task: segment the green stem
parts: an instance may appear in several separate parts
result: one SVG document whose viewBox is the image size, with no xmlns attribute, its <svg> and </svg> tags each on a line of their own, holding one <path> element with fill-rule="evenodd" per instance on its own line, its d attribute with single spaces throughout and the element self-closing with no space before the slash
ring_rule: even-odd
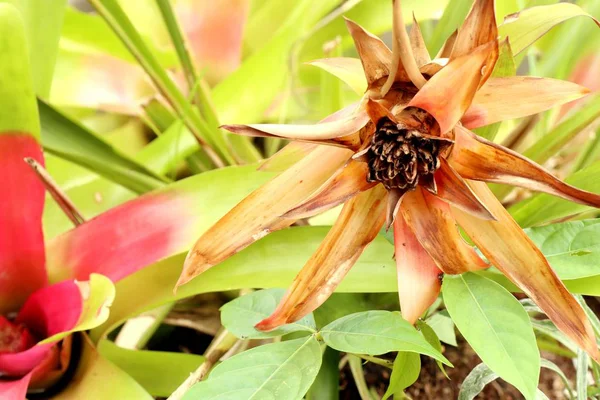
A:
<svg viewBox="0 0 600 400">
<path fill-rule="evenodd" d="M 361 399 L 364 400 L 372 400 L 370 392 L 365 379 L 362 367 L 362 362 L 361 358 L 355 355 L 349 355 L 348 360 L 351 371 Z"/>
</svg>

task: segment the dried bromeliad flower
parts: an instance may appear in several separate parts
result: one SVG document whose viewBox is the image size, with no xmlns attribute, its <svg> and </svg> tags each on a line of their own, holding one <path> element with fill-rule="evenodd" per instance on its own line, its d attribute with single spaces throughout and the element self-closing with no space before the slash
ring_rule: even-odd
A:
<svg viewBox="0 0 600 400">
<path fill-rule="evenodd" d="M 526 77 L 491 78 L 500 51 L 493 0 L 476 0 L 464 24 L 448 41 L 436 59 L 431 61 L 416 22 L 408 35 L 403 20 L 399 0 L 394 1 L 393 51 L 389 50 L 382 41 L 353 22 L 346 21 L 361 61 L 344 58 L 319 60 L 316 64 L 330 71 L 341 71 L 350 85 L 363 78 L 353 74 L 361 63 L 368 87 L 360 103 L 341 110 L 315 125 L 228 125 L 223 128 L 240 135 L 282 137 L 297 141 L 274 157 L 301 157 L 299 161 L 243 200 L 200 238 L 188 255 L 178 286 L 187 282 L 272 231 L 289 226 L 297 219 L 308 217 L 345 202 L 342 212 L 317 251 L 302 269 L 274 313 L 255 327 L 266 331 L 299 319 L 324 303 L 383 225 L 393 225 L 400 301 L 402 316 L 413 324 L 439 294 L 442 274 L 456 274 L 490 267 L 462 237 L 456 225 L 463 228 L 487 259 L 534 300 L 557 326 L 596 360 L 600 360 L 592 329 L 581 307 L 556 275 L 545 258 L 483 182 L 505 183 L 551 194 L 594 207 L 600 207 L 600 196 L 567 185 L 533 162 L 512 151 L 475 135 L 468 129 L 534 114 L 583 96 L 590 91 L 573 83 L 550 79 Z"/>
</svg>

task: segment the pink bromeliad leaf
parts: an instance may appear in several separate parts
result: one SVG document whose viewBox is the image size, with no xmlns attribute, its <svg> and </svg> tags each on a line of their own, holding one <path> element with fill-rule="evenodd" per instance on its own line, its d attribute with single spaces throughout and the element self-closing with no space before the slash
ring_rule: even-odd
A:
<svg viewBox="0 0 600 400">
<path fill-rule="evenodd" d="M 11 133 L 0 133 L 0 159 L 2 194 L 0 201 L 0 314 L 16 310 L 25 300 L 29 294 L 46 284 L 44 245 L 41 221 L 45 195 L 43 186 L 35 174 L 24 161 L 24 157 L 31 157 L 43 164 L 43 156 L 40 146 L 34 137 L 25 134 Z"/>
</svg>

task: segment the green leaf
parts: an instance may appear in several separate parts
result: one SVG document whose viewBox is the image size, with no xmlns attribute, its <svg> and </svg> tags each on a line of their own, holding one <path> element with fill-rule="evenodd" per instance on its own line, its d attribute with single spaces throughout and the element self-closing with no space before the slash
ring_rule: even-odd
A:
<svg viewBox="0 0 600 400">
<path fill-rule="evenodd" d="M 124 349 L 108 340 L 101 340 L 98 345 L 98 353 L 133 378 L 146 390 L 153 396 L 167 397 L 195 370 L 204 362 L 204 357 L 197 355 L 181 353 Z"/>
<path fill-rule="evenodd" d="M 576 369 L 576 376 L 577 396 L 577 400 L 588 400 L 588 395 L 587 390 L 589 359 L 587 354 L 583 350 L 579 349 L 577 350 Z"/>
<path fill-rule="evenodd" d="M 558 374 L 568 392 L 569 392 L 569 398 L 571 399 L 575 398 L 572 391 L 571 384 L 569 380 L 561 369 L 554 363 L 546 359 L 542 358 L 541 361 L 541 367 L 552 370 L 553 371 Z"/>
<path fill-rule="evenodd" d="M 571 351 L 572 353 L 576 352 L 577 346 L 563 333 L 557 328 L 552 321 L 548 320 L 539 320 L 536 319 L 532 320 L 532 328 L 537 332 L 545 335 L 555 340 Z"/>
<path fill-rule="evenodd" d="M 31 75 L 25 27 L 19 11 L 12 4 L 0 3 L 0 52 L 1 56 L 0 63 L 0 133 L 7 131 L 16 131 L 30 134 L 39 139 L 40 131 L 38 114 Z"/>
<path fill-rule="evenodd" d="M 471 371 L 464 380 L 461 385 L 460 391 L 458 396 L 458 400 L 473 400 L 484 388 L 487 384 L 498 378 L 498 375 L 494 372 L 485 364 L 481 363 L 471 370 Z"/>
<path fill-rule="evenodd" d="M 264 117 L 264 111 L 268 108 L 284 86 L 289 74 L 290 50 L 293 44 L 330 10 L 338 4 L 338 0 L 328 0 L 316 2 L 309 0 L 302 0 L 292 3 L 286 13 L 287 17 L 282 22 L 275 35 L 257 51 L 247 58 L 241 66 L 216 86 L 213 91 L 214 102 L 222 123 L 243 123 L 260 122 Z"/>
<path fill-rule="evenodd" d="M 66 0 L 22 0 L 14 3 L 19 6 L 25 24 L 29 53 L 29 57 L 31 64 L 33 84 L 36 94 L 44 98 L 48 97 L 50 90 L 57 54 L 64 14 L 67 2 Z"/>
<path fill-rule="evenodd" d="M 320 332 L 323 339 L 327 345 L 337 350 L 350 353 L 376 355 L 382 354 L 392 351 L 407 351 L 426 355 L 450 365 L 449 361 L 437 350 L 432 347 L 399 313 L 377 310 L 349 314 L 323 327 Z"/>
<path fill-rule="evenodd" d="M 461 385 L 461 388 L 458 396 L 458 400 L 473 400 L 478 394 L 482 392 L 485 386 L 500 377 L 482 362 L 474 368 L 465 379 Z M 564 381 L 566 378 L 560 369 L 554 364 L 548 360 L 542 359 L 542 366 L 553 370 L 559 373 L 570 393 L 571 393 L 570 387 L 568 385 L 568 381 Z M 535 399 L 540 400 L 547 399 L 546 395 L 538 389 L 536 387 L 535 395 Z"/>
<path fill-rule="evenodd" d="M 566 280 L 589 277 L 590 276 L 600 275 L 600 266 L 598 262 L 600 255 L 600 220 L 582 220 L 525 229 L 527 234 L 546 257 L 561 279 Z"/>
<path fill-rule="evenodd" d="M 540 358 L 529 316 L 518 301 L 503 287 L 492 281 L 472 273 L 467 273 L 457 276 L 445 276 L 442 289 L 444 302 L 449 313 L 459 330 L 483 361 L 496 373 L 519 389 L 527 399 L 533 399 L 539 378 Z"/>
<path fill-rule="evenodd" d="M 312 313 L 293 323 L 284 325 L 274 330 L 267 332 L 258 331 L 254 327 L 257 323 L 271 315 L 283 297 L 286 291 L 283 289 L 267 289 L 251 293 L 237 298 L 224 305 L 221 309 L 221 321 L 224 327 L 234 335 L 241 339 L 252 339 L 267 338 L 284 335 L 288 333 L 300 331 L 308 331 L 313 333 L 317 330 Z"/>
<path fill-rule="evenodd" d="M 133 160 L 78 123 L 70 119 L 43 101 L 38 101 L 43 134 L 41 139 L 45 150 L 60 157 L 89 169 L 137 193 L 143 193 L 165 186 L 167 179 L 151 171 L 142 164 Z"/>
<path fill-rule="evenodd" d="M 435 55 L 442 47 L 448 37 L 461 26 L 470 9 L 472 2 L 463 0 L 450 0 L 444 11 L 433 32 L 430 41 L 427 45 L 432 55 Z"/>
<path fill-rule="evenodd" d="M 530 8 L 506 17 L 503 24 L 499 26 L 499 33 L 500 37 L 504 37 L 508 36 L 515 56 L 533 43 L 547 32 L 553 27 L 573 17 L 582 16 L 592 17 L 577 5 L 568 3 L 558 3 L 553 5 L 534 7 Z"/>
<path fill-rule="evenodd" d="M 555 155 L 569 143 L 574 137 L 600 117 L 600 95 L 596 95 L 587 102 L 582 107 L 543 136 L 523 153 L 524 156 L 538 163 L 542 164 Z"/>
<path fill-rule="evenodd" d="M 339 400 L 339 373 L 340 352 L 326 346 L 323 354 L 321 367 L 317 376 L 306 396 L 306 400 Z"/>
<path fill-rule="evenodd" d="M 83 334 L 83 343 L 82 350 L 75 374 L 64 389 L 51 398 L 54 400 L 78 400 L 82 399 L 91 400 L 120 399 L 153 400 L 153 398 L 147 391 L 130 376 L 112 363 L 106 360 L 94 347 L 87 335 Z"/>
<path fill-rule="evenodd" d="M 193 386 L 184 396 L 183 400 L 240 399 L 238 400 L 257 399 L 295 400 L 303 398 L 317 375 L 321 364 L 321 350 L 318 340 L 311 334 L 310 336 L 289 341 L 268 344 L 241 353 L 225 361 L 214 368 L 208 379 Z"/>
<path fill-rule="evenodd" d="M 524 227 L 541 224 L 594 209 L 591 207 L 575 203 L 545 194 L 538 194 L 509 208 L 512 215 L 519 224 Z M 600 180 L 596 178 L 600 175 L 600 160 L 578 171 L 565 180 L 565 182 L 581 189 L 596 193 L 600 192 Z"/>
<path fill-rule="evenodd" d="M 439 312 L 434 314 L 425 321 L 434 331 L 441 341 L 450 345 L 457 347 L 456 335 L 455 330 L 454 323 L 450 317 L 444 312 Z"/>
<path fill-rule="evenodd" d="M 442 351 L 442 346 L 440 340 L 435 332 L 428 324 L 423 321 L 417 321 L 417 328 L 430 345 L 441 353 Z M 442 363 L 436 359 L 436 363 L 440 369 L 446 377 L 446 378 L 450 379 L 447 374 Z"/>
<path fill-rule="evenodd" d="M 418 379 L 421 368 L 421 363 L 420 356 L 418 353 L 399 351 L 394 362 L 389 384 L 388 388 L 383 396 L 382 400 L 384 400 L 393 395 L 402 391 L 413 384 Z"/>
</svg>

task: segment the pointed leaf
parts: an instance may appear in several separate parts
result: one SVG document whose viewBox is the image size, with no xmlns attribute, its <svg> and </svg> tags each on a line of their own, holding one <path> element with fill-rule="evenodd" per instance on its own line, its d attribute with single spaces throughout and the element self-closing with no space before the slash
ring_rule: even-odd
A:
<svg viewBox="0 0 600 400">
<path fill-rule="evenodd" d="M 482 77 L 481 71 L 494 45 L 489 43 L 477 48 L 469 54 L 456 58 L 448 63 L 444 68 L 430 79 L 415 96 L 408 105 L 421 108 L 431 114 L 439 124 L 442 135 L 450 130 L 462 117 L 469 107 L 475 95 Z"/>
<path fill-rule="evenodd" d="M 328 210 L 348 200 L 359 193 L 374 187 L 378 183 L 374 182 L 367 182 L 368 164 L 355 160 L 351 160 L 338 171 L 327 181 L 309 198 L 286 213 L 283 217 L 290 218 L 307 218 Z"/>
<path fill-rule="evenodd" d="M 600 195 L 578 189 L 561 181 L 539 165 L 527 159 L 516 152 L 477 136 L 459 125 L 455 130 L 455 144 L 449 159 L 451 166 L 464 178 L 499 183 L 505 183 L 547 193 L 582 204 L 600 207 Z"/>
<path fill-rule="evenodd" d="M 539 377 L 540 357 L 532 327 L 527 314 L 520 303 L 504 288 L 492 281 L 474 274 L 469 273 L 459 276 L 446 276 L 443 285 L 444 302 L 453 320 L 462 334 L 484 362 L 506 381 L 516 386 L 524 395 L 526 399 L 534 399 Z"/>
<path fill-rule="evenodd" d="M 241 339 L 257 339 L 274 337 L 301 331 L 316 332 L 316 327 L 313 315 L 309 314 L 300 320 L 290 324 L 284 325 L 279 328 L 269 332 L 262 332 L 255 329 L 254 326 L 263 319 L 269 316 L 274 310 L 285 294 L 285 289 L 267 289 L 251 293 L 240 297 L 224 305 L 221 309 L 221 320 L 224 327 L 235 336 Z"/>
<path fill-rule="evenodd" d="M 498 29 L 496 25 L 496 20 L 494 6 L 496 1 L 492 0 L 476 0 L 473 5 L 466 19 L 458 31 L 458 34 L 453 45 L 450 60 L 469 54 L 479 46 L 484 45 L 493 41 L 494 45 L 488 56 L 486 63 L 485 71 L 481 80 L 480 86 L 487 81 L 493 70 L 498 58 L 498 45 L 496 40 L 498 35 Z"/>
<path fill-rule="evenodd" d="M 421 370 L 421 364 L 420 355 L 417 353 L 401 351 L 397 354 L 395 358 L 388 388 L 382 398 L 384 400 L 396 393 L 401 392 L 406 388 L 412 385 L 417 380 Z"/>
<path fill-rule="evenodd" d="M 39 100 L 40 114 L 43 134 L 42 141 L 45 150 L 60 157 L 92 170 L 137 193 L 143 193 L 163 186 L 167 180 L 153 172 L 143 165 L 131 159 L 113 147 L 95 134 L 76 122 L 70 119 L 45 102 Z"/>
<path fill-rule="evenodd" d="M 258 137 L 276 137 L 299 140 L 336 144 L 349 147 L 357 147 L 360 143 L 360 139 L 357 134 L 368 122 L 368 114 L 361 112 L 347 118 L 331 122 L 324 122 L 312 125 L 296 125 L 282 124 L 278 125 L 264 124 L 240 125 L 223 125 L 222 128 L 239 135 Z"/>
<path fill-rule="evenodd" d="M 380 39 L 368 32 L 363 28 L 351 20 L 346 19 L 346 25 L 348 30 L 354 41 L 355 46 L 362 64 L 364 73 L 369 87 L 378 80 L 390 74 L 392 58 L 392 53 L 389 49 Z"/>
<path fill-rule="evenodd" d="M 311 257 L 295 279 L 284 298 L 273 313 L 255 326 L 260 330 L 270 330 L 286 323 L 294 322 L 315 309 L 329 297 L 357 260 L 366 247 L 375 239 L 384 222 L 384 213 L 387 191 L 381 186 L 377 186 L 367 191 L 359 194 L 345 204 L 336 222 L 319 248 Z"/>
<path fill-rule="evenodd" d="M 466 243 L 458 231 L 455 220 L 451 213 L 449 205 L 421 188 L 413 192 L 407 193 L 402 200 L 401 212 L 419 242 L 435 262 L 439 269 L 448 274 L 458 274 L 470 270 L 485 268 L 487 264 L 477 255 L 473 247 Z"/>
<path fill-rule="evenodd" d="M 593 18 L 577 5 L 568 3 L 561 3 L 543 6 L 534 7 L 506 16 L 502 25 L 499 26 L 499 35 L 502 37 L 509 37 L 514 54 L 518 54 L 555 26 L 571 18 L 579 16 L 587 16 Z M 600 23 L 594 19 L 594 22 L 600 26 Z"/>
<path fill-rule="evenodd" d="M 284 219 L 280 217 L 322 185 L 325 180 L 347 160 L 352 153 L 347 150 L 322 146 L 287 170 L 258 189 L 240 203 L 202 236 L 190 251 L 179 281 L 179 285 L 187 282 L 199 274 L 241 250 L 274 230 L 289 226 L 294 220 Z"/>
<path fill-rule="evenodd" d="M 545 194 L 538 194 L 510 208 L 510 212 L 519 223 L 523 226 L 539 225 L 545 222 L 554 221 L 569 216 L 592 210 L 589 206 L 574 203 L 571 201 L 549 196 Z M 596 179 L 600 171 L 600 162 L 596 162 L 568 177 L 565 182 L 577 187 L 594 192 L 600 192 L 600 180 Z"/>
<path fill-rule="evenodd" d="M 367 89 L 367 84 L 361 62 L 359 59 L 346 57 L 337 57 L 335 58 L 329 58 L 321 59 L 309 62 L 308 64 L 322 69 L 332 74 L 347 84 L 359 95 L 364 94 Z"/>
<path fill-rule="evenodd" d="M 446 364 L 451 365 L 445 357 L 431 346 L 416 330 L 397 313 L 379 310 L 374 310 L 347 315 L 329 324 L 321 329 L 321 334 L 326 344 L 334 349 L 350 353 L 376 355 L 382 354 L 392 351 L 407 351 L 427 355 Z"/>
<path fill-rule="evenodd" d="M 494 221 L 486 221 L 471 216 L 457 209 L 453 209 L 453 213 L 459 223 L 490 262 L 519 287 L 538 305 L 563 332 L 595 358 L 600 359 L 600 354 L 596 345 L 593 330 L 581 307 L 561 282 L 540 251 L 516 223 L 489 189 L 484 182 L 470 182 L 472 189 L 487 205 L 498 220 Z"/>
<path fill-rule="evenodd" d="M 397 270 L 398 290 L 402 317 L 413 325 L 438 297 L 441 287 L 442 271 L 438 268 L 433 260 L 418 241 L 411 229 L 401 216 L 394 221 L 394 236 L 395 254 Z"/>
<path fill-rule="evenodd" d="M 466 128 L 475 128 L 491 124 L 495 122 L 523 117 L 545 111 L 555 106 L 564 104 L 582 97 L 588 94 L 589 90 L 575 83 L 553 79 L 524 76 L 516 77 L 490 78 L 476 94 L 472 104 L 461 119 Z M 515 98 L 518 102 L 518 107 L 515 107 Z"/>
<path fill-rule="evenodd" d="M 285 400 L 293 400 L 302 398 L 316 377 L 321 365 L 321 348 L 315 337 L 312 335 L 304 338 L 264 345 L 244 352 L 230 358 L 214 368 L 208 379 L 193 386 L 184 396 L 182 400 L 190 400 L 199 399 L 208 400 L 222 398 L 226 394 L 228 398 L 244 399 L 259 398 L 269 398 Z"/>
<path fill-rule="evenodd" d="M 430 62 L 431 60 L 430 56 L 424 41 L 419 24 L 414 14 L 413 15 L 413 21 L 412 26 L 410 30 L 409 37 L 416 63 L 420 67 Z"/>
</svg>

